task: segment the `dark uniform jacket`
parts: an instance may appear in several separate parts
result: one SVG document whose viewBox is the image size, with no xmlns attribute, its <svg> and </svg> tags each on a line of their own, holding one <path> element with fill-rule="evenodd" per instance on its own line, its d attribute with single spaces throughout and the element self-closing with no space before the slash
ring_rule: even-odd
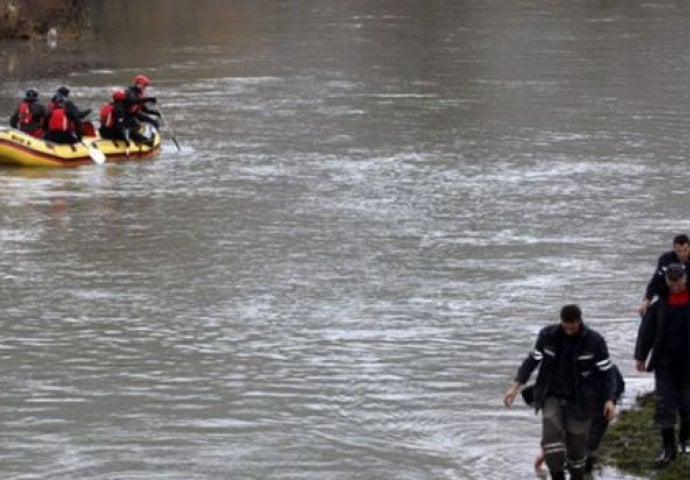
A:
<svg viewBox="0 0 690 480">
<path fill-rule="evenodd" d="M 607 400 L 615 401 L 617 386 L 612 362 L 609 357 L 607 346 L 603 337 L 597 332 L 582 324 L 581 329 L 577 336 L 577 342 L 572 366 L 574 375 L 574 403 L 583 415 L 596 415 L 601 413 L 601 396 L 603 391 Z M 523 362 L 518 370 L 515 380 L 524 385 L 536 367 L 540 366 L 534 390 L 534 405 L 537 410 L 541 409 L 550 391 L 550 387 L 555 381 L 560 354 L 561 356 L 563 339 L 567 336 L 558 323 L 543 328 L 540 332 L 534 349 Z"/>
<path fill-rule="evenodd" d="M 665 270 L 670 264 L 677 263 L 684 263 L 686 272 L 690 272 L 690 261 L 681 262 L 675 251 L 671 250 L 661 255 L 658 259 L 656 269 L 649 282 L 646 288 L 645 295 L 645 299 L 650 301 L 654 299 L 655 296 L 662 296 L 668 293 L 668 288 L 665 281 Z"/>
<path fill-rule="evenodd" d="M 658 365 L 660 359 L 664 353 L 665 348 L 664 344 L 668 321 L 669 306 L 666 298 L 662 298 L 652 304 L 647 310 L 643 318 L 639 328 L 636 343 L 634 356 L 635 360 L 645 361 L 649 355 L 647 366 L 647 371 L 653 371 Z M 686 344 L 690 347 L 690 328 L 687 328 L 688 336 Z M 690 313 L 690 308 L 685 311 Z M 690 324 L 690 317 L 687 322 Z"/>
</svg>

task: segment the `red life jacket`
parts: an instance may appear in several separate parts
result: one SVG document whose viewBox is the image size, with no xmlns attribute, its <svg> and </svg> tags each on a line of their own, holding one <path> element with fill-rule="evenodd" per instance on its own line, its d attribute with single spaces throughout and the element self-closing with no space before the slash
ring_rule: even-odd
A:
<svg viewBox="0 0 690 480">
<path fill-rule="evenodd" d="M 48 131 L 56 131 L 67 132 L 71 130 L 69 121 L 67 117 L 66 112 L 64 105 L 55 105 L 50 115 L 48 127 Z"/>
<path fill-rule="evenodd" d="M 23 102 L 19 105 L 18 112 L 19 110 L 18 120 L 19 127 L 24 126 L 36 121 L 33 114 L 31 110 L 31 104 L 28 102 Z"/>
<path fill-rule="evenodd" d="M 687 289 L 683 289 L 681 292 L 675 293 L 670 293 L 668 297 L 668 301 L 669 305 L 674 306 L 684 306 L 688 304 L 690 300 L 690 295 Z"/>
<path fill-rule="evenodd" d="M 107 103 L 101 108 L 100 115 L 100 120 L 101 126 L 108 128 L 114 128 L 114 122 L 113 113 L 114 105 L 111 103 Z"/>
</svg>

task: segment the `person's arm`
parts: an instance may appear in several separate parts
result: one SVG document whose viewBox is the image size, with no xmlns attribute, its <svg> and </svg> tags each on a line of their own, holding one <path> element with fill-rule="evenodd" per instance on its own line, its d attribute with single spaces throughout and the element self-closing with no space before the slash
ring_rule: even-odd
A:
<svg viewBox="0 0 690 480">
<path fill-rule="evenodd" d="M 669 263 L 668 254 L 663 254 L 658 258 L 656 268 L 646 287 L 644 297 L 637 309 L 637 310 L 640 315 L 644 315 L 655 296 L 658 295 L 665 285 L 664 280 L 664 267 Z"/>
<path fill-rule="evenodd" d="M 617 388 L 613 362 L 610 358 L 606 342 L 604 338 L 600 336 L 600 340 L 597 342 L 594 359 L 596 367 L 603 376 L 603 387 L 606 394 L 606 400 L 615 401 Z"/>
<path fill-rule="evenodd" d="M 645 362 L 652 348 L 653 343 L 656 331 L 657 321 L 656 308 L 653 307 L 647 310 L 638 329 L 634 352 L 635 368 L 638 372 L 642 372 L 646 371 Z"/>
<path fill-rule="evenodd" d="M 615 366 L 610 358 L 607 346 L 605 339 L 602 336 L 598 343 L 595 355 L 595 363 L 597 368 L 603 376 L 604 382 L 603 386 L 606 393 L 606 400 L 604 404 L 603 415 L 607 420 L 612 420 L 615 416 L 615 406 L 617 387 L 617 383 L 615 371 Z"/>
<path fill-rule="evenodd" d="M 503 402 L 506 407 L 509 408 L 511 407 L 515 399 L 521 388 L 524 384 L 517 382 L 519 381 L 514 381 L 505 393 L 504 392 Z"/>
<path fill-rule="evenodd" d="M 544 330 L 541 330 L 534 348 L 523 361 L 519 368 L 512 384 L 504 394 L 503 401 L 504 405 L 508 408 L 513 404 L 514 400 L 521 388 L 528 380 L 535 368 L 541 363 L 543 356 Z"/>
<path fill-rule="evenodd" d="M 15 129 L 18 128 L 18 122 L 19 114 L 19 110 L 17 110 L 10 118 L 10 126 Z"/>
</svg>

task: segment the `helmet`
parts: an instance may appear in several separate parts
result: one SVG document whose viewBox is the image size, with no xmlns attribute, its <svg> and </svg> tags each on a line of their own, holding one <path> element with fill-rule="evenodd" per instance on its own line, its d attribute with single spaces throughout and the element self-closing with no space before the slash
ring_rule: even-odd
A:
<svg viewBox="0 0 690 480">
<path fill-rule="evenodd" d="M 134 84 L 143 87 L 147 87 L 151 84 L 147 76 L 143 75 L 137 75 L 134 79 Z"/>
<path fill-rule="evenodd" d="M 125 100 L 126 96 L 126 93 L 124 89 L 119 88 L 114 90 L 113 89 L 112 97 L 114 101 L 121 101 Z"/>
<path fill-rule="evenodd" d="M 38 98 L 39 94 L 37 90 L 33 89 L 29 89 L 28 91 L 27 89 L 25 96 L 27 100 L 35 100 Z"/>
<path fill-rule="evenodd" d="M 65 86 L 58 87 L 57 94 L 63 97 L 68 97 L 70 93 L 70 92 L 69 88 Z"/>
</svg>

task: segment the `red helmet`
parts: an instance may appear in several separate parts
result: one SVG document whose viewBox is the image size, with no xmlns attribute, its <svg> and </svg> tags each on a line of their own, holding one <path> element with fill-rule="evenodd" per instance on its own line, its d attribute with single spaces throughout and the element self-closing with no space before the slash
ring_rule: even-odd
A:
<svg viewBox="0 0 690 480">
<path fill-rule="evenodd" d="M 143 75 L 137 75 L 134 79 L 134 84 L 143 87 L 147 87 L 151 84 L 147 76 Z"/>
<path fill-rule="evenodd" d="M 115 89 L 112 94 L 112 97 L 114 101 L 121 101 L 125 100 L 126 96 L 126 93 L 124 89 L 118 88 L 120 89 Z"/>
</svg>

